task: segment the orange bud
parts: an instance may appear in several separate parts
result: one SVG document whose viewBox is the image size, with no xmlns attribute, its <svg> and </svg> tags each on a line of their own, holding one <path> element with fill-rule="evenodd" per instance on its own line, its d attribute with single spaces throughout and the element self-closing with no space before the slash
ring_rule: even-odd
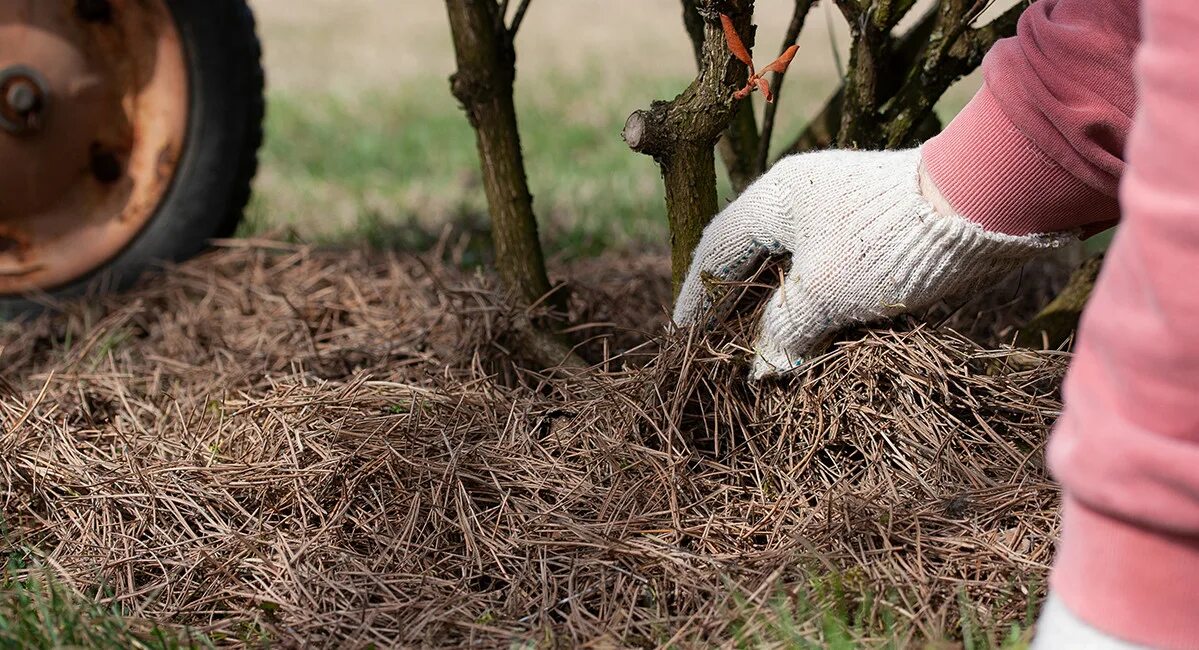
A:
<svg viewBox="0 0 1199 650">
<path fill-rule="evenodd" d="M 730 50 L 736 58 L 748 66 L 752 66 L 752 59 L 737 32 L 730 17 L 722 13 L 720 17 L 727 43 Z"/>
<path fill-rule="evenodd" d="M 768 72 L 775 72 L 781 74 L 785 72 L 799 49 L 799 45 L 792 45 L 777 59 L 763 69 L 761 74 Z"/>
</svg>

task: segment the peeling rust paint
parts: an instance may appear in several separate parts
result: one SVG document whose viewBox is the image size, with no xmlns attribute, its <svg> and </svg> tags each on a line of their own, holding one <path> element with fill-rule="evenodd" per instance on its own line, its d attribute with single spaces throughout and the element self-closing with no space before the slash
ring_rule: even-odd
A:
<svg viewBox="0 0 1199 650">
<path fill-rule="evenodd" d="M 165 0 L 98 0 L 81 7 L 76 0 L 0 0 L 0 70 L 22 63 L 38 71 L 45 79 L 48 91 L 37 131 L 20 136 L 0 131 L 0 184 L 0 289 L 0 296 L 54 288 L 83 277 L 118 255 L 149 223 L 173 179 L 185 143 L 188 103 L 188 80 L 184 49 Z"/>
</svg>

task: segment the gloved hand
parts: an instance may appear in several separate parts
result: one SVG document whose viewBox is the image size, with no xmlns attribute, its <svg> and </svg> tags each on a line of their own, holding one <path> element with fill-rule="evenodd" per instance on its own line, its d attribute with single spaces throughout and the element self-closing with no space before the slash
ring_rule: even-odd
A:
<svg viewBox="0 0 1199 650">
<path fill-rule="evenodd" d="M 1033 235 L 1020 237 L 989 232 L 955 213 L 928 182 L 922 193 L 920 150 L 875 152 L 836 150 L 797 155 L 781 160 L 714 219 L 705 230 L 675 306 L 673 320 L 681 326 L 695 323 L 711 303 L 703 278 L 708 274 L 724 280 L 744 279 L 767 254 L 791 252 L 791 269 L 766 306 L 758 334 L 751 376 L 755 379 L 793 369 L 810 349 L 847 325 L 881 320 L 929 306 L 938 300 L 985 287 L 1039 253 L 1068 243 L 1073 235 Z"/>
</svg>

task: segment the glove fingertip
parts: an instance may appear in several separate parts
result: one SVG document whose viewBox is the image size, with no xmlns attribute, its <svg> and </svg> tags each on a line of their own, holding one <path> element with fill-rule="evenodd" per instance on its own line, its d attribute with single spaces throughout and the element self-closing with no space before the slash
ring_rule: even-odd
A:
<svg viewBox="0 0 1199 650">
<path fill-rule="evenodd" d="M 751 367 L 749 377 L 751 381 L 756 382 L 769 378 L 783 375 L 799 367 L 805 361 L 802 357 L 779 354 L 770 354 L 763 351 L 755 352 Z"/>
<path fill-rule="evenodd" d="M 759 382 L 774 375 L 777 371 L 773 366 L 759 355 L 755 355 L 750 367 L 749 378 L 750 382 Z"/>
<path fill-rule="evenodd" d="M 680 297 L 671 315 L 671 319 L 674 324 L 679 327 L 689 327 L 695 323 L 695 316 L 696 308 L 693 302 Z"/>
</svg>

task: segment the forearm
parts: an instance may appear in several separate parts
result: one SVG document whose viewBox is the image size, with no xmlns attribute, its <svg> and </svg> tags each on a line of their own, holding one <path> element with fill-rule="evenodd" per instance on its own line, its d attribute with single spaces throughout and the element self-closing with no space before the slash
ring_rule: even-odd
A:
<svg viewBox="0 0 1199 650">
<path fill-rule="evenodd" d="M 1123 224 L 1083 322 L 1074 362 L 1065 387 L 1066 407 L 1051 442 L 1050 465 L 1064 488 L 1063 536 L 1051 586 L 1064 603 L 1085 622 L 1114 637 L 1162 648 L 1199 648 L 1199 292 L 1192 284 L 1199 262 L 1199 72 L 1199 5 L 1191 0 L 1144 0 L 1144 39 L 1135 1 L 1041 0 L 1021 19 L 1018 36 L 998 44 L 985 63 L 986 86 L 942 135 L 926 143 L 923 152 L 928 177 L 956 212 L 993 231 L 1012 234 L 1080 229 L 1093 232 L 1123 215 Z"/>
<path fill-rule="evenodd" d="M 984 62 L 985 86 L 942 134 L 924 144 L 923 153 L 929 175 L 956 211 L 992 231 L 1015 235 L 1081 229 L 1094 232 L 1118 219 L 1117 188 L 1124 167 L 1123 154 L 1135 104 L 1132 58 L 1139 36 L 1135 0 L 1041 0 L 1030 7 L 1020 19 L 1017 36 L 997 43 Z"/>
<path fill-rule="evenodd" d="M 1145 37 L 1136 61 L 1141 100 L 1128 152 L 1128 168 L 1120 193 L 1125 217 L 1081 327 L 1076 358 L 1065 386 L 1066 405 L 1050 447 L 1051 466 L 1067 495 L 1063 540 L 1052 584 L 1068 606 L 1080 616 L 1132 641 L 1167 648 L 1199 647 L 1199 293 L 1194 284 L 1199 265 L 1199 130 L 1194 126 L 1199 107 L 1199 5 L 1190 0 L 1145 0 Z"/>
</svg>

